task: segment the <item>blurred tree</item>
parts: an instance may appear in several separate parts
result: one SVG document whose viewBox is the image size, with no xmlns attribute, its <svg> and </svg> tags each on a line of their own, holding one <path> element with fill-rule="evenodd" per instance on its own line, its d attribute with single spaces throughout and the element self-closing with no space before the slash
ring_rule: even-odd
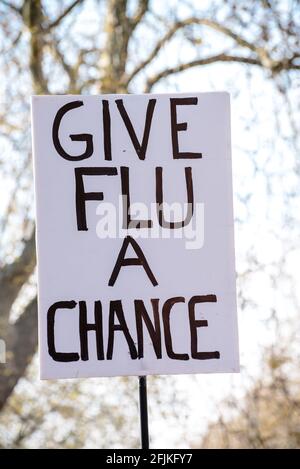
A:
<svg viewBox="0 0 300 469">
<path fill-rule="evenodd" d="M 201 448 L 238 448 L 243 449 L 248 448 L 257 449 L 288 448 L 293 449 L 300 447 L 300 404 L 298 359 L 296 364 L 289 350 L 280 348 L 278 350 L 270 349 L 266 351 L 266 359 L 262 375 L 252 383 L 245 395 L 241 400 L 231 398 L 222 403 L 222 411 L 217 422 L 210 425 L 201 443 Z"/>
<path fill-rule="evenodd" d="M 7 348 L 7 365 L 0 365 L 0 409 L 4 410 L 17 383 L 24 375 L 36 352 L 37 341 L 35 284 L 34 280 L 35 260 L 35 245 L 32 206 L 32 184 L 29 133 L 29 110 L 28 95 L 33 94 L 62 93 L 68 94 L 150 92 L 163 80 L 192 68 L 218 63 L 235 63 L 264 70 L 268 78 L 278 82 L 281 92 L 285 92 L 283 76 L 292 79 L 296 71 L 300 69 L 299 34 L 299 4 L 298 0 L 288 2 L 259 0 L 252 2 L 244 0 L 213 1 L 199 6 L 197 2 L 184 0 L 180 1 L 158 2 L 154 0 L 78 0 L 72 1 L 22 0 L 16 1 L 0 0 L 0 64 L 2 72 L 1 86 L 0 135 L 4 150 L 1 165 L 2 176 L 6 181 L 4 188 L 7 198 L 3 201 L 1 222 L 0 305 L 0 338 L 5 340 Z M 183 43 L 185 52 L 181 54 Z"/>
</svg>

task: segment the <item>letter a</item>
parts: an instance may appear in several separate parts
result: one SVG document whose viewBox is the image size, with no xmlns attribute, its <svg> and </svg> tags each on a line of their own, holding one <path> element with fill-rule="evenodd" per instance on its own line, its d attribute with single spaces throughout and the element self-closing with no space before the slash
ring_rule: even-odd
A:
<svg viewBox="0 0 300 469">
<path fill-rule="evenodd" d="M 108 284 L 110 286 L 114 285 L 119 274 L 121 267 L 126 266 L 142 266 L 146 273 L 153 286 L 157 286 L 158 284 L 140 247 L 136 241 L 130 236 L 127 236 L 124 241 L 119 254 L 114 268 Z M 135 258 L 125 258 L 125 254 L 130 243 L 138 257 Z"/>
</svg>

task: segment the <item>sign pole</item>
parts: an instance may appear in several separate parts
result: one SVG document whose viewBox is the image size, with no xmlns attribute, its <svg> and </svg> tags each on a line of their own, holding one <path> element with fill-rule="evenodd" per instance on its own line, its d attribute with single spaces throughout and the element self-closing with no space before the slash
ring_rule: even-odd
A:
<svg viewBox="0 0 300 469">
<path fill-rule="evenodd" d="M 140 417 L 141 439 L 141 449 L 149 449 L 149 440 L 148 419 L 147 396 L 147 376 L 139 376 L 139 395 L 140 413 Z"/>
</svg>

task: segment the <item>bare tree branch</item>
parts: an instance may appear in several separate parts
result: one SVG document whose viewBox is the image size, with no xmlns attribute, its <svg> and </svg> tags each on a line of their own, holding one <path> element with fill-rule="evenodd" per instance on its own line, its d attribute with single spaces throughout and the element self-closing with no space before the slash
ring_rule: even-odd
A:
<svg viewBox="0 0 300 469">
<path fill-rule="evenodd" d="M 106 35 L 106 43 L 101 58 L 102 64 L 101 93 L 110 93 L 127 92 L 122 82 L 121 77 L 125 76 L 126 65 L 128 57 L 128 44 L 133 31 L 131 20 L 127 15 L 127 0 L 109 0 L 107 3 L 107 9 L 104 28 Z"/>
<path fill-rule="evenodd" d="M 13 390 L 21 376 L 23 376 L 36 350 L 37 344 L 37 300 L 33 299 L 27 306 L 25 310 L 16 323 L 9 328 L 9 333 L 6 339 L 6 347 L 8 352 L 6 364 L 0 364 L 0 412 Z"/>
<path fill-rule="evenodd" d="M 126 77 L 126 83 L 129 84 L 132 79 L 142 70 L 148 66 L 155 58 L 159 52 L 163 47 L 166 43 L 170 41 L 178 30 L 183 28 L 186 24 L 185 21 L 181 21 L 174 24 L 167 32 L 156 44 L 153 49 L 145 60 L 140 62 L 138 66 L 134 69 L 128 77 Z"/>
<path fill-rule="evenodd" d="M 141 22 L 144 16 L 148 10 L 149 6 L 149 0 L 139 0 L 139 4 L 138 5 L 137 10 L 133 18 L 131 18 L 131 24 L 132 30 Z"/>
<path fill-rule="evenodd" d="M 0 3 L 9 8 L 15 12 L 19 14 L 21 14 L 21 9 L 12 4 L 5 0 L 0 0 Z"/>
<path fill-rule="evenodd" d="M 30 31 L 30 69 L 34 91 L 35 94 L 48 94 L 48 89 L 47 82 L 44 75 L 43 66 L 44 44 L 43 30 L 44 16 L 41 0 L 27 0 L 22 9 L 22 15 L 24 23 Z"/>
<path fill-rule="evenodd" d="M 226 35 L 235 41 L 239 46 L 247 48 L 254 52 L 258 52 L 260 48 L 254 44 L 245 39 L 241 34 L 238 34 L 231 29 L 213 20 L 202 18 L 196 19 L 198 18 L 190 18 L 190 24 L 198 24 L 207 26 L 213 29 Z"/>
<path fill-rule="evenodd" d="M 231 30 L 216 22 L 205 18 L 190 17 L 180 21 L 173 24 L 162 38 L 158 41 L 149 55 L 145 60 L 140 63 L 126 79 L 127 85 L 136 75 L 153 61 L 159 52 L 174 36 L 178 31 L 183 29 L 188 26 L 195 25 L 205 25 L 231 37 L 239 46 L 248 48 L 251 52 L 259 52 L 262 56 L 262 51 L 257 47 L 242 37 L 242 36 L 235 33 Z"/>
<path fill-rule="evenodd" d="M 61 65 L 68 77 L 69 81 L 69 87 L 68 92 L 71 94 L 76 94 L 77 90 L 76 83 L 77 83 L 77 79 L 78 77 L 75 69 L 69 64 L 67 62 L 63 53 L 60 51 L 59 46 L 57 42 L 54 38 L 51 38 L 51 40 L 48 45 L 52 52 L 55 57 Z"/>
<path fill-rule="evenodd" d="M 22 287 L 26 283 L 33 272 L 35 267 L 36 258 L 35 243 L 35 234 L 33 231 L 32 235 L 24 244 L 23 250 L 20 256 L 12 263 L 5 266 L 0 272 L 0 303 L 1 307 L 0 322 L 0 337 L 4 339 L 6 335 L 5 330 L 7 329 L 10 310 Z"/>
<path fill-rule="evenodd" d="M 236 56 L 228 55 L 223 53 L 216 55 L 212 56 L 201 59 L 196 59 L 192 61 L 178 65 L 173 67 L 167 68 L 161 71 L 148 79 L 145 88 L 145 92 L 150 92 L 152 88 L 156 83 L 162 79 L 175 74 L 197 66 L 206 65 L 218 62 L 233 62 L 242 63 L 261 66 L 261 63 L 257 59 L 253 59 L 249 57 Z"/>
<path fill-rule="evenodd" d="M 294 60 L 299 57 L 294 55 L 291 59 L 279 61 L 279 60 L 272 59 L 266 48 L 257 45 L 245 39 L 242 35 L 235 32 L 231 29 L 213 20 L 204 18 L 190 17 L 174 23 L 160 40 L 156 44 L 146 59 L 140 62 L 136 68 L 127 76 L 124 77 L 124 85 L 127 86 L 137 74 L 150 65 L 157 56 L 160 51 L 175 35 L 178 31 L 192 25 L 203 25 L 215 30 L 233 39 L 237 45 L 248 50 L 256 55 L 256 58 L 251 58 L 247 59 L 247 63 L 258 65 L 260 64 L 275 73 L 291 68 L 295 69 L 299 69 L 299 64 L 294 64 Z"/>
<path fill-rule="evenodd" d="M 67 15 L 77 6 L 82 3 L 83 3 L 84 0 L 75 0 L 66 8 L 58 18 L 47 26 L 46 31 L 48 31 L 58 26 Z"/>
</svg>

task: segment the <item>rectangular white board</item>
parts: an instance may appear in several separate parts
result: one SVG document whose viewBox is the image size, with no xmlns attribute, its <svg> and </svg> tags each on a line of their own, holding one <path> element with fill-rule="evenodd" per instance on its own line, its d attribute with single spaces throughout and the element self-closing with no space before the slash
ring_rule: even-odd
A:
<svg viewBox="0 0 300 469">
<path fill-rule="evenodd" d="M 232 372 L 239 372 L 235 276 L 230 125 L 230 97 L 226 92 L 213 93 L 79 96 L 33 96 L 32 101 L 33 145 L 36 200 L 38 276 L 39 339 L 41 374 L 42 379 L 100 376 Z M 134 220 L 141 220 L 140 226 Z"/>
</svg>

